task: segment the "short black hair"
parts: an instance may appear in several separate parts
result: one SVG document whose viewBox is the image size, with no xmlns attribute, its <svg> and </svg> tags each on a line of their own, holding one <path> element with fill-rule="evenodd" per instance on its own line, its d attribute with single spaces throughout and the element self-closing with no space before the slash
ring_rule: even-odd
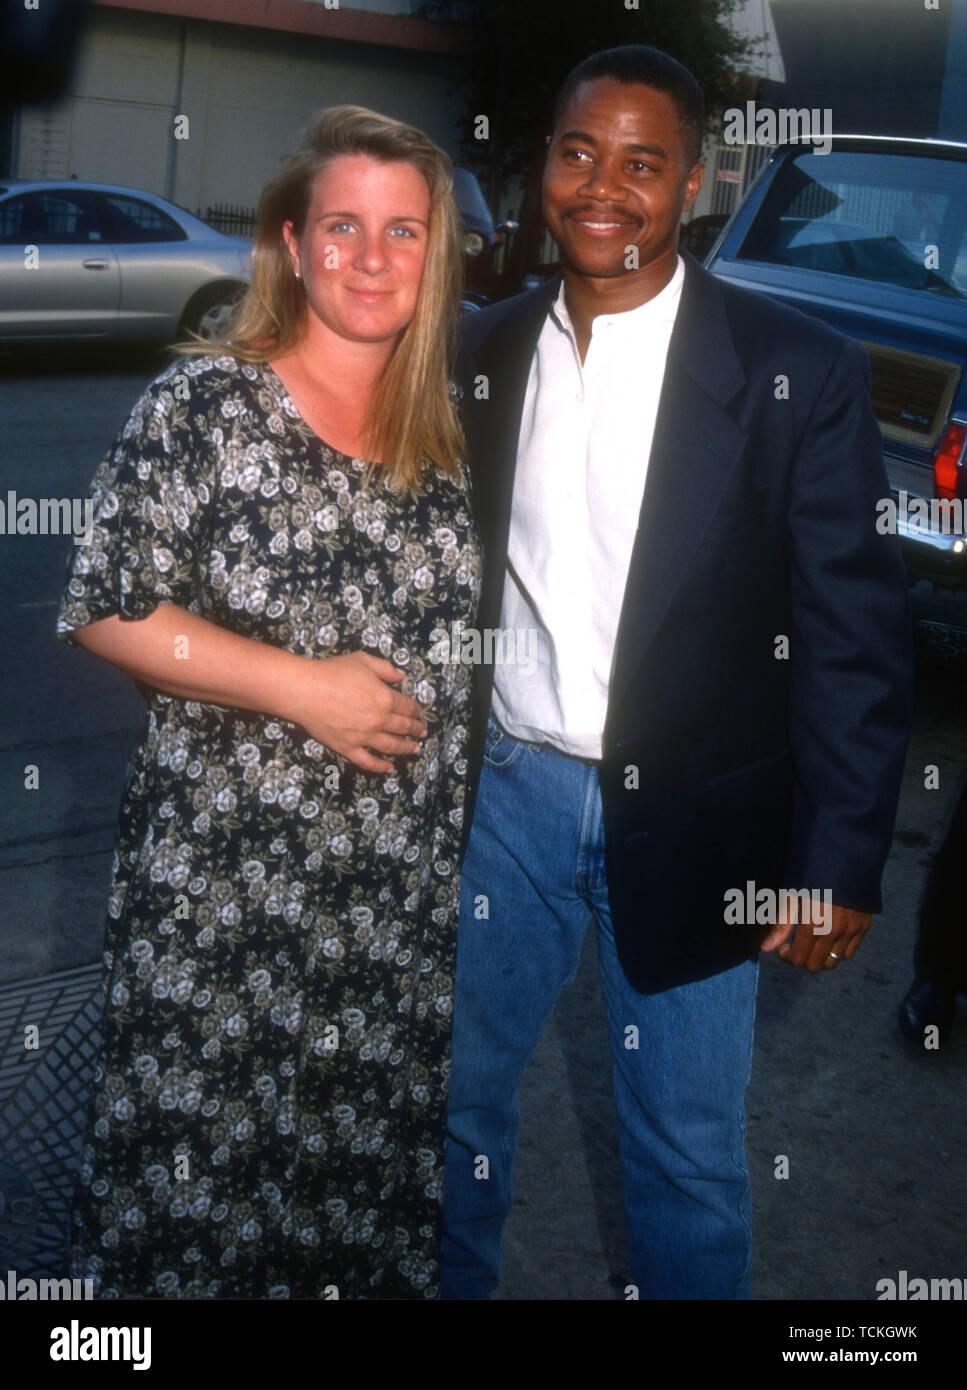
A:
<svg viewBox="0 0 967 1390">
<path fill-rule="evenodd" d="M 573 68 L 564 80 L 554 108 L 551 128 L 553 132 L 578 86 L 584 82 L 602 78 L 610 78 L 626 85 L 640 84 L 665 92 L 676 105 L 690 166 L 700 160 L 705 124 L 705 103 L 701 87 L 692 73 L 670 55 L 652 46 L 635 44 L 619 46 L 594 53 Z"/>
</svg>

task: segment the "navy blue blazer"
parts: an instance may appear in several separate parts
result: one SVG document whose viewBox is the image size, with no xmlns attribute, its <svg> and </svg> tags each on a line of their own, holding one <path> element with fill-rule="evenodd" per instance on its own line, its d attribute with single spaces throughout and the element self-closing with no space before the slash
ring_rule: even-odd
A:
<svg viewBox="0 0 967 1390">
<path fill-rule="evenodd" d="M 875 530 L 877 500 L 889 496 L 880 436 L 870 403 L 868 359 L 863 347 L 813 318 L 717 279 L 685 252 L 685 282 L 671 342 L 619 626 L 600 767 L 609 899 L 620 960 L 633 987 L 650 993 L 711 976 L 755 955 L 766 927 L 726 923 L 725 894 L 732 888 L 830 890 L 833 903 L 870 912 L 881 909 L 880 878 L 891 840 L 912 711 L 913 661 L 909 595 L 898 539 Z M 530 361 L 547 311 L 559 289 L 560 276 L 535 290 L 477 312 L 464 319 L 456 371 L 485 560 L 477 626 L 499 628 L 518 434 Z M 464 837 L 469 833 L 493 679 L 493 667 L 477 666 Z M 551 818 L 534 833 L 554 834 Z"/>
</svg>

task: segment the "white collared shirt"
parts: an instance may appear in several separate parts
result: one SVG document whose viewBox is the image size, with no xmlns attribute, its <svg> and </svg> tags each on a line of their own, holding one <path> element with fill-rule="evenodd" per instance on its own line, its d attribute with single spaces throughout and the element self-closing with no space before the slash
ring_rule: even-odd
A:
<svg viewBox="0 0 967 1390">
<path fill-rule="evenodd" d="M 545 743 L 579 757 L 600 759 L 618 622 L 638 523 L 668 349 L 684 283 L 684 264 L 680 255 L 671 280 L 654 298 L 630 311 L 595 317 L 583 368 L 562 287 L 544 323 L 531 364 L 521 421 L 500 624 L 503 633 L 514 633 L 517 659 L 495 663 L 493 709 L 497 721 L 512 737 Z"/>
</svg>

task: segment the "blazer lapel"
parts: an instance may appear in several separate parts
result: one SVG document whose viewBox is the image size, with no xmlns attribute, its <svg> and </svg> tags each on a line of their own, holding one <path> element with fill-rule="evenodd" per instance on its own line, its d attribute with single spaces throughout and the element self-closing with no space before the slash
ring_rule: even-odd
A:
<svg viewBox="0 0 967 1390">
<path fill-rule="evenodd" d="M 669 348 L 643 496 L 617 634 L 610 705 L 618 703 L 641 664 L 726 489 L 730 473 L 748 437 L 723 407 L 745 383 L 745 374 L 735 349 L 717 281 L 685 252 L 685 279 L 678 313 Z"/>
</svg>

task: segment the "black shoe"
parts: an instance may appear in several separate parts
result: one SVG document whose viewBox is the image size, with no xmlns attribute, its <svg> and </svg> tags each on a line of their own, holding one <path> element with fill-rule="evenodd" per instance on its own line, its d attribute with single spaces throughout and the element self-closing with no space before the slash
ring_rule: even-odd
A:
<svg viewBox="0 0 967 1390">
<path fill-rule="evenodd" d="M 937 1041 L 939 1046 L 944 1046 L 954 1019 L 956 1003 L 956 990 L 916 978 L 900 1006 L 899 1017 L 901 1031 L 907 1040 L 923 1048 L 925 1041 L 924 1029 L 934 1026 L 938 1029 Z"/>
</svg>

